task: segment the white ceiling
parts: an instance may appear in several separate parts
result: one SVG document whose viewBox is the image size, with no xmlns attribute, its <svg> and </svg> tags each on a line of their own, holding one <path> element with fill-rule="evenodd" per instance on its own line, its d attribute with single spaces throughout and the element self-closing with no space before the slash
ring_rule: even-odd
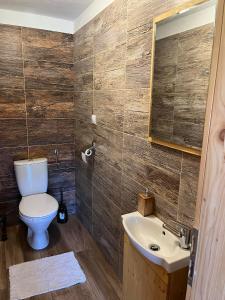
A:
<svg viewBox="0 0 225 300">
<path fill-rule="evenodd" d="M 9 0 L 0 0 L 0 9 L 14 10 L 15 11 L 30 13 L 47 16 L 51 17 L 64 19 L 69 21 L 73 21 L 95 0 Z"/>
</svg>

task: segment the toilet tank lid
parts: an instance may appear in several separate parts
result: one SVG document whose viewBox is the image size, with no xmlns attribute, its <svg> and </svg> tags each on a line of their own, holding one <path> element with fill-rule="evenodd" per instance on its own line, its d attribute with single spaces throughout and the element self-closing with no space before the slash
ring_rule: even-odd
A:
<svg viewBox="0 0 225 300">
<path fill-rule="evenodd" d="M 17 166 L 19 166 L 33 164 L 47 162 L 47 158 L 39 158 L 35 159 L 31 159 L 25 160 L 14 161 L 14 165 Z"/>
</svg>

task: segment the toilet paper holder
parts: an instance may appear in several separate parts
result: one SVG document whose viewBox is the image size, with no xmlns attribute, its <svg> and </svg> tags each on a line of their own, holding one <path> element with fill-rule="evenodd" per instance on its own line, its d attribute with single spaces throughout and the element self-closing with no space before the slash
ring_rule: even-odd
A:
<svg viewBox="0 0 225 300">
<path fill-rule="evenodd" d="M 85 152 L 84 152 L 86 157 L 90 157 L 94 154 L 95 150 L 95 145 L 92 145 L 91 147 L 85 150 Z"/>
<path fill-rule="evenodd" d="M 89 160 L 95 153 L 95 148 L 96 150 L 95 143 L 96 142 L 92 142 L 92 146 L 86 149 L 85 151 L 81 153 L 82 159 L 86 164 L 88 162 L 88 158 Z"/>
</svg>

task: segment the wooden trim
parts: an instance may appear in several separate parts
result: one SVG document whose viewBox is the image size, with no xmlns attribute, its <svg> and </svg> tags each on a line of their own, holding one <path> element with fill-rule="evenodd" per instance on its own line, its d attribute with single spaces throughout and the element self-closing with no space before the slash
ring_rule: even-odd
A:
<svg viewBox="0 0 225 300">
<path fill-rule="evenodd" d="M 185 9 L 193 7 L 209 1 L 210 0 L 193 0 L 191 1 L 183 4 L 171 9 L 168 11 L 160 15 L 153 18 L 152 37 L 151 61 L 150 72 L 150 98 L 149 119 L 149 129 L 148 127 L 149 136 L 147 140 L 151 143 L 153 143 L 161 145 L 180 151 L 194 155 L 199 156 L 201 156 L 201 149 L 199 148 L 183 146 L 178 144 L 172 143 L 155 138 L 151 136 L 151 125 L 152 103 L 152 92 L 153 88 L 154 72 L 154 66 L 155 50 L 156 28 L 156 24 L 161 21 L 165 19 L 169 18 L 177 14 L 181 11 Z"/>
<path fill-rule="evenodd" d="M 201 151 L 200 149 L 188 147 L 172 143 L 151 137 L 149 137 L 148 140 L 149 142 L 153 143 L 167 147 L 174 149 L 190 154 L 197 156 L 201 156 Z"/>
<path fill-rule="evenodd" d="M 154 70 L 154 66 L 155 52 L 155 48 L 156 30 L 156 24 L 153 18 L 152 33 L 152 42 L 151 57 L 150 74 L 150 95 L 149 112 L 149 119 L 148 134 L 150 137 L 151 127 L 151 120 L 152 102 L 152 96 L 153 88 Z"/>
<path fill-rule="evenodd" d="M 199 5 L 205 2 L 207 2 L 210 0 L 191 0 L 191 1 L 178 6 L 173 8 L 166 12 L 156 17 L 152 20 L 156 23 L 171 17 L 177 14 L 183 10 Z"/>
</svg>

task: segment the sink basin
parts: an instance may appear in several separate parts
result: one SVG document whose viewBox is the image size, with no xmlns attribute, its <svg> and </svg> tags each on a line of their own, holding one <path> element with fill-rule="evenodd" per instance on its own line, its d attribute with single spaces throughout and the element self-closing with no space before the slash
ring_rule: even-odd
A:
<svg viewBox="0 0 225 300">
<path fill-rule="evenodd" d="M 189 265 L 190 251 L 186 250 L 180 248 L 179 243 L 179 239 L 174 235 L 167 230 L 163 228 L 163 222 L 154 216 L 143 217 L 139 212 L 134 212 L 122 216 L 122 220 L 123 226 L 131 242 L 136 249 L 144 256 L 150 261 L 156 264 L 161 266 L 169 273 L 171 273 L 185 267 Z"/>
</svg>

